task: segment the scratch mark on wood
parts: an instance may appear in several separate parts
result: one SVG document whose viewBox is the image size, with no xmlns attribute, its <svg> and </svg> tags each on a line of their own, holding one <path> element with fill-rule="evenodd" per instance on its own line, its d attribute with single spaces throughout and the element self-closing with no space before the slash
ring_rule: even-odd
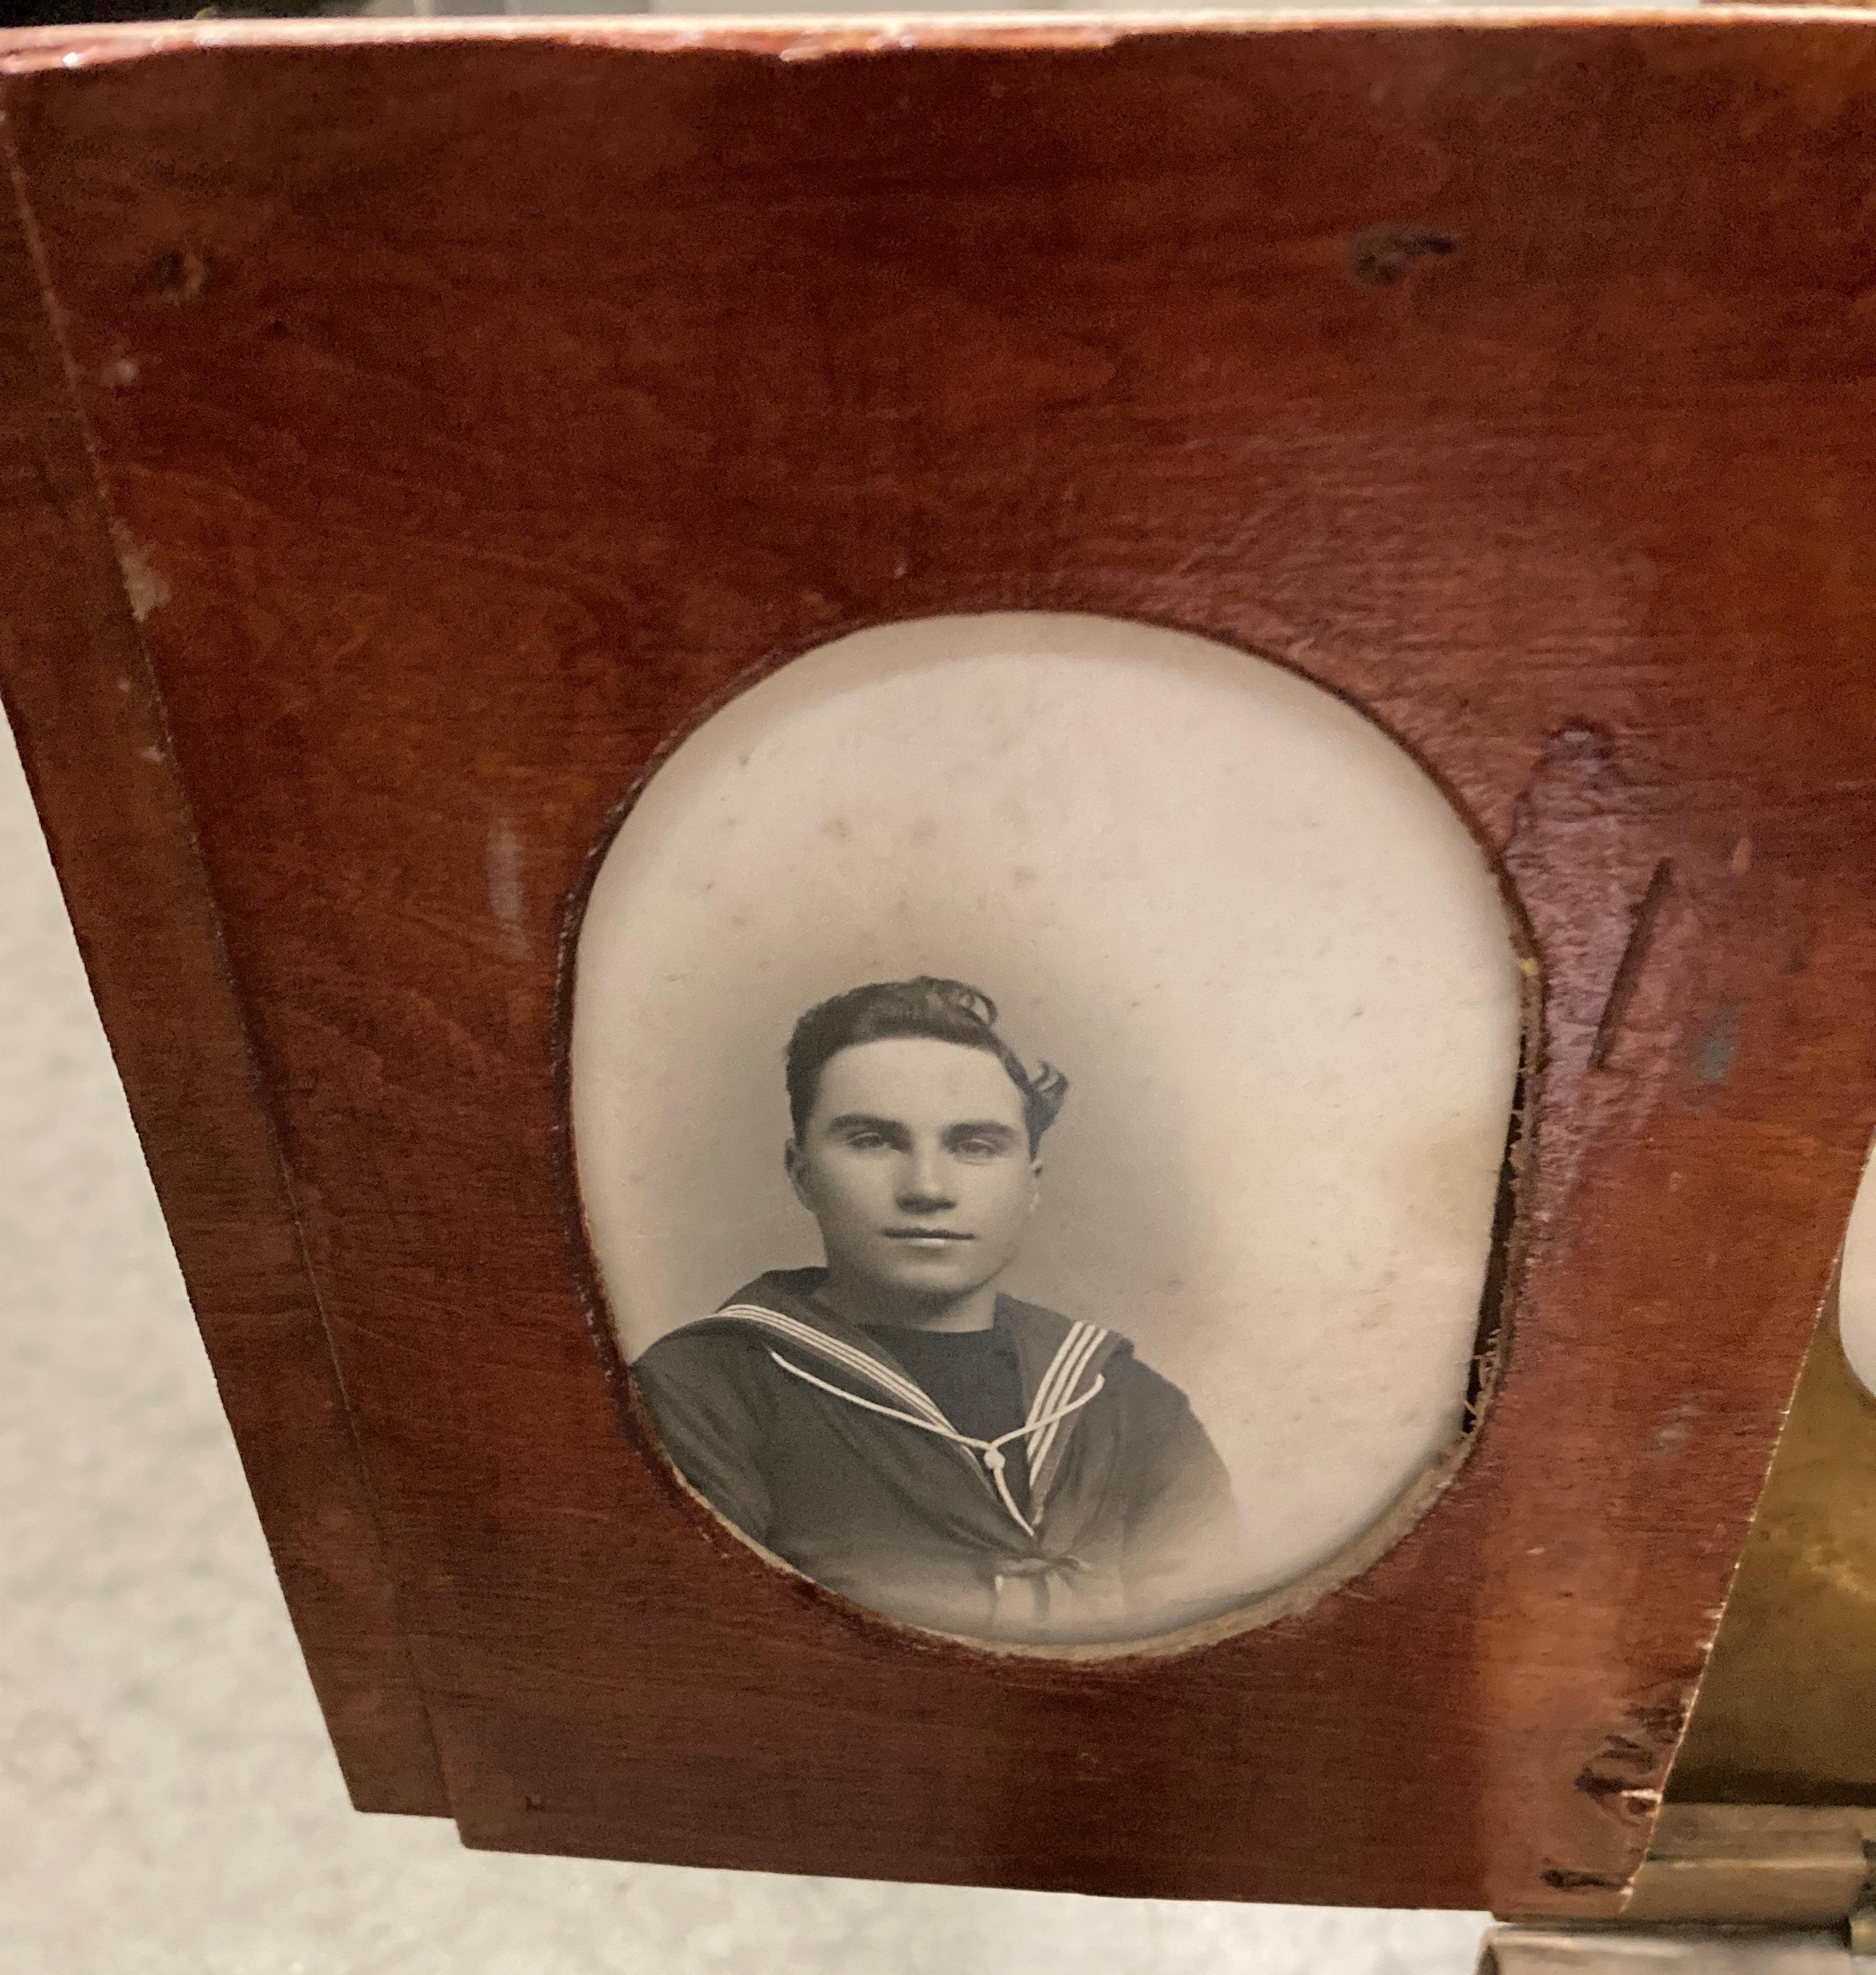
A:
<svg viewBox="0 0 1876 1975">
<path fill-rule="evenodd" d="M 1661 1800 L 1662 1793 L 1659 1787 L 1631 1783 L 1618 1776 L 1598 1770 L 1592 1766 L 1586 1766 L 1575 1779 L 1574 1786 L 1581 1792 L 1599 1801 L 1612 1800 L 1651 1809 Z"/>
<path fill-rule="evenodd" d="M 1658 863 L 1632 916 L 1629 937 L 1612 980 L 1610 991 L 1598 1022 L 1588 1066 L 1595 1071 L 1605 1067 L 1636 988 L 1652 938 L 1654 928 L 1671 883 L 1671 862 L 1664 857 Z"/>
<path fill-rule="evenodd" d="M 522 841 L 511 822 L 504 816 L 491 823 L 487 849 L 487 869 L 491 909 L 503 928 L 511 958 L 523 961 L 528 957 L 529 946 L 524 913 L 525 899 L 522 875 Z"/>
<path fill-rule="evenodd" d="M 152 565 L 143 548 L 126 525 L 114 519 L 110 524 L 110 531 L 133 614 L 140 624 L 171 600 L 172 593 L 167 581 Z"/>
</svg>

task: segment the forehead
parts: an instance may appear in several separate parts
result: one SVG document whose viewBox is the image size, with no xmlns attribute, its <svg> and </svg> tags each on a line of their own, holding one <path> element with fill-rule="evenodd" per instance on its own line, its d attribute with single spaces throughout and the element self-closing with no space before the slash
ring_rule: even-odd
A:
<svg viewBox="0 0 1876 1975">
<path fill-rule="evenodd" d="M 1022 1096 L 999 1060 L 987 1050 L 930 1037 L 917 1037 L 884 1039 L 850 1046 L 830 1057 L 821 1072 L 813 1115 L 816 1119 L 858 1112 L 888 1119 L 938 1126 L 967 1120 L 997 1120 L 1020 1129 L 1025 1122 Z"/>
</svg>

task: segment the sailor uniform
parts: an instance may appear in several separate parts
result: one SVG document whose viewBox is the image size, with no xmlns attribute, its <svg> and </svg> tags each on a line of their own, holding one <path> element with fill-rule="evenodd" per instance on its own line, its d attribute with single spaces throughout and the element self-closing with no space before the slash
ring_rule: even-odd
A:
<svg viewBox="0 0 1876 1975">
<path fill-rule="evenodd" d="M 1012 1324 L 994 1323 L 987 1329 L 960 1332 L 929 1331 L 902 1325 L 865 1326 L 867 1338 L 902 1367 L 971 1444 L 1000 1446 L 1004 1457 L 1004 1477 L 1018 1513 L 1027 1513 L 1029 1502 L 1028 1434 L 1024 1431 L 1027 1409 L 1022 1387 L 1020 1362 Z"/>
<path fill-rule="evenodd" d="M 1240 1582 L 1240 1528 L 1224 1467 L 1179 1390 L 1138 1362 L 1127 1340 L 1110 1330 L 1000 1296 L 991 1333 L 977 1346 L 843 1319 L 816 1294 L 826 1272 L 814 1268 L 764 1275 L 712 1315 L 660 1339 L 632 1368 L 665 1448 L 684 1477 L 736 1529 L 820 1583 L 902 1622 L 970 1637 L 1066 1644 L 1147 1636 L 1216 1612 Z M 916 1366 L 946 1393 L 949 1413 L 913 1372 Z"/>
</svg>

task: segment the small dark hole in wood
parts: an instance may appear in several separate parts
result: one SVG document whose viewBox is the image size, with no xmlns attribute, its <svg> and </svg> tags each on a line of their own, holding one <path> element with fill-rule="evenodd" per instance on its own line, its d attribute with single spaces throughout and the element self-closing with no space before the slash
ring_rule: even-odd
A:
<svg viewBox="0 0 1876 1975">
<path fill-rule="evenodd" d="M 159 299 L 177 305 L 196 299 L 207 287 L 215 271 L 211 262 L 188 249 L 179 248 L 159 257 L 153 268 L 151 279 L 153 291 Z"/>
</svg>

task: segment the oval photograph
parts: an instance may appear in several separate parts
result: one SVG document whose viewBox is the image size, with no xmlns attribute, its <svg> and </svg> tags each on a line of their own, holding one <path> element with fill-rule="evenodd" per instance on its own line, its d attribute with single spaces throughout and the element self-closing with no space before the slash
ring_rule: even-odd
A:
<svg viewBox="0 0 1876 1975">
<path fill-rule="evenodd" d="M 1373 722 L 1279 665 L 1193 635 L 1089 615 L 1007 613 L 922 619 L 859 631 L 795 659 L 743 692 L 678 745 L 643 787 L 600 861 L 577 935 L 570 1058 L 574 1158 L 595 1266 L 638 1395 L 670 1461 L 708 1507 L 771 1559 L 900 1622 L 988 1644 L 1064 1651 L 1128 1645 L 1269 1615 L 1361 1567 L 1410 1523 L 1451 1468 L 1465 1428 L 1520 1062 L 1522 979 L 1509 911 L 1485 855 L 1437 785 Z"/>
</svg>

